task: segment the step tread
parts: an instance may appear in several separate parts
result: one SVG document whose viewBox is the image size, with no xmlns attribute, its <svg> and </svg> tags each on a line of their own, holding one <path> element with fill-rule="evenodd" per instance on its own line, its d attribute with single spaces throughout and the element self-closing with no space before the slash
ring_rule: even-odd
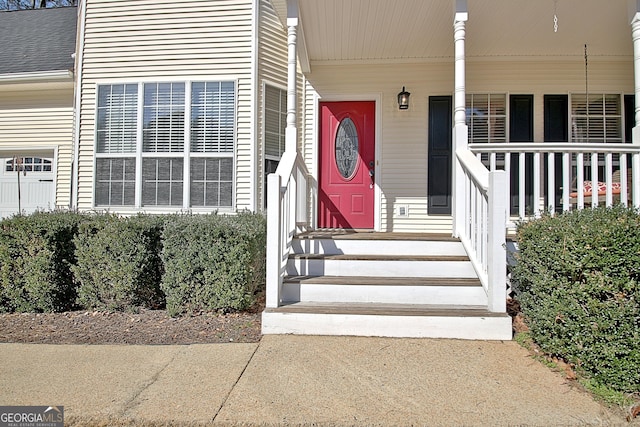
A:
<svg viewBox="0 0 640 427">
<path fill-rule="evenodd" d="M 507 313 L 499 313 L 491 312 L 484 306 L 442 305 L 387 304 L 383 303 L 330 303 L 308 302 L 293 302 L 277 308 L 266 308 L 264 312 L 271 313 L 296 313 L 319 314 L 354 315 L 399 316 L 456 317 L 508 317 Z"/>
<path fill-rule="evenodd" d="M 294 237 L 301 240 L 318 239 L 347 240 L 383 240 L 416 241 L 429 241 L 440 242 L 444 241 L 459 242 L 460 240 L 451 236 L 451 234 L 441 233 L 413 233 L 391 232 L 377 232 L 365 230 L 344 230 L 322 229 L 302 233 Z"/>
<path fill-rule="evenodd" d="M 321 254 L 291 253 L 288 258 L 295 259 L 318 260 L 336 260 L 369 261 L 437 261 L 464 262 L 469 261 L 469 257 L 465 255 L 377 255 L 355 254 Z"/>
<path fill-rule="evenodd" d="M 353 285 L 390 286 L 482 286 L 478 278 L 443 278 L 421 277 L 391 277 L 369 276 L 310 276 L 288 276 L 284 278 L 284 283 L 325 285 Z"/>
</svg>

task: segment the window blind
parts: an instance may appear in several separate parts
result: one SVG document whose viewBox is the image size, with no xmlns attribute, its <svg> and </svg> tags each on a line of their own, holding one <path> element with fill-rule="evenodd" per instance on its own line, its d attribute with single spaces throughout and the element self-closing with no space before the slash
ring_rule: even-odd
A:
<svg viewBox="0 0 640 427">
<path fill-rule="evenodd" d="M 198 82 L 192 84 L 191 117 L 191 151 L 199 153 L 233 153 L 234 145 L 235 105 L 235 91 L 233 82 Z"/>
<path fill-rule="evenodd" d="M 467 111 L 467 122 L 470 143 L 485 143 L 506 142 L 506 94 L 469 94 L 466 99 Z"/>
<path fill-rule="evenodd" d="M 621 103 L 620 96 L 615 94 L 589 94 L 588 101 L 586 94 L 573 94 L 571 97 L 571 129 L 572 141 L 577 142 L 609 142 L 618 143 L 622 142 L 622 122 Z"/>
<path fill-rule="evenodd" d="M 184 123 L 185 101 L 185 83 L 153 83 L 144 85 L 144 103 L 143 114 L 144 118 L 143 135 L 143 151 L 156 153 L 167 152 L 184 152 Z"/>
<path fill-rule="evenodd" d="M 265 137 L 265 155 L 280 158 L 285 148 L 286 108 L 286 91 L 270 86 L 265 86 L 265 115 L 264 119 Z"/>
<path fill-rule="evenodd" d="M 98 91 L 97 122 L 96 127 L 97 149 L 98 153 L 135 153 L 136 147 L 138 84 L 120 84 L 116 85 L 99 86 Z"/>
</svg>

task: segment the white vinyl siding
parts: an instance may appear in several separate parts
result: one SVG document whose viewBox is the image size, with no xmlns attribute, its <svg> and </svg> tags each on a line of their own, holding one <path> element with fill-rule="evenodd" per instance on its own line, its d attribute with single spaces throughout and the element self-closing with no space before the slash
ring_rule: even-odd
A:
<svg viewBox="0 0 640 427">
<path fill-rule="evenodd" d="M 92 209 L 94 199 L 94 167 L 96 128 L 97 86 L 109 84 L 222 81 L 235 83 L 235 107 L 231 113 L 224 112 L 235 121 L 234 141 L 236 150 L 221 165 L 223 169 L 231 167 L 233 174 L 233 197 L 229 206 L 238 209 L 251 209 L 252 151 L 252 103 L 256 102 L 251 90 L 253 0 L 224 0 L 210 1 L 188 0 L 140 0 L 135 2 L 120 0 L 109 1 L 87 0 L 84 27 L 85 38 L 82 59 L 82 91 L 80 110 L 80 133 L 78 203 L 79 209 Z M 225 188 L 230 184 L 225 173 L 215 179 L 218 184 Z M 155 181 L 159 183 L 172 181 L 173 177 L 156 176 Z M 116 209 L 121 213 L 135 212 L 136 209 Z M 210 183 L 213 179 L 208 176 L 199 180 Z M 220 203 L 228 204 L 228 199 L 222 196 Z M 191 166 L 189 162 L 182 165 L 185 171 Z M 166 158 L 164 154 L 148 158 Z M 212 171 L 218 166 L 207 165 Z"/>
<path fill-rule="evenodd" d="M 69 207 L 70 199 L 73 129 L 73 91 L 72 82 L 59 83 L 52 87 L 45 84 L 31 90 L 8 90 L 0 91 L 0 152 L 4 153 L 0 157 L 10 157 L 23 151 L 39 157 L 52 155 L 57 148 L 57 158 L 53 159 L 55 190 L 54 207 L 65 208 Z"/>
<path fill-rule="evenodd" d="M 186 209 L 201 207 L 230 208 L 232 204 L 233 178 L 235 87 L 233 82 L 150 82 L 138 84 L 100 85 L 98 89 L 95 185 L 95 206 L 100 207 L 169 207 Z M 137 132 L 141 128 L 142 136 Z"/>
</svg>

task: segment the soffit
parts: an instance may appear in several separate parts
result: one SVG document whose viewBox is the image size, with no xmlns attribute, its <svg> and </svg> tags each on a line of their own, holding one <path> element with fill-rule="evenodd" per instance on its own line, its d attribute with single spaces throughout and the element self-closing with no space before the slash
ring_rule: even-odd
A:
<svg viewBox="0 0 640 427">
<path fill-rule="evenodd" d="M 627 0 L 468 0 L 469 21 L 466 26 L 466 55 L 468 59 L 518 57 L 575 58 L 584 56 L 584 45 L 588 45 L 588 52 L 591 58 L 632 58 L 632 43 Z M 453 30 L 454 0 L 299 0 L 300 14 L 306 49 L 310 62 L 358 61 L 366 62 L 439 60 L 454 58 Z M 282 19 L 286 14 L 286 0 L 272 0 Z M 558 31 L 554 32 L 554 13 L 558 19 Z"/>
</svg>

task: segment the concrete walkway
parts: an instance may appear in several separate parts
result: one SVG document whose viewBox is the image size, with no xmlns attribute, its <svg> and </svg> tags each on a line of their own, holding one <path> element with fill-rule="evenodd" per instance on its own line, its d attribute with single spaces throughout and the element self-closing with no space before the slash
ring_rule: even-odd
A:
<svg viewBox="0 0 640 427">
<path fill-rule="evenodd" d="M 287 425 L 474 426 L 525 425 L 529 426 L 640 425 L 637 421 L 628 424 L 621 414 L 607 410 L 585 393 L 571 387 L 560 374 L 551 371 L 533 359 L 516 342 L 490 342 L 447 340 L 288 336 L 265 336 L 259 344 L 223 344 L 176 346 L 89 346 L 22 344 L 0 344 L 0 405 L 64 405 L 66 419 L 77 425 Z"/>
</svg>

